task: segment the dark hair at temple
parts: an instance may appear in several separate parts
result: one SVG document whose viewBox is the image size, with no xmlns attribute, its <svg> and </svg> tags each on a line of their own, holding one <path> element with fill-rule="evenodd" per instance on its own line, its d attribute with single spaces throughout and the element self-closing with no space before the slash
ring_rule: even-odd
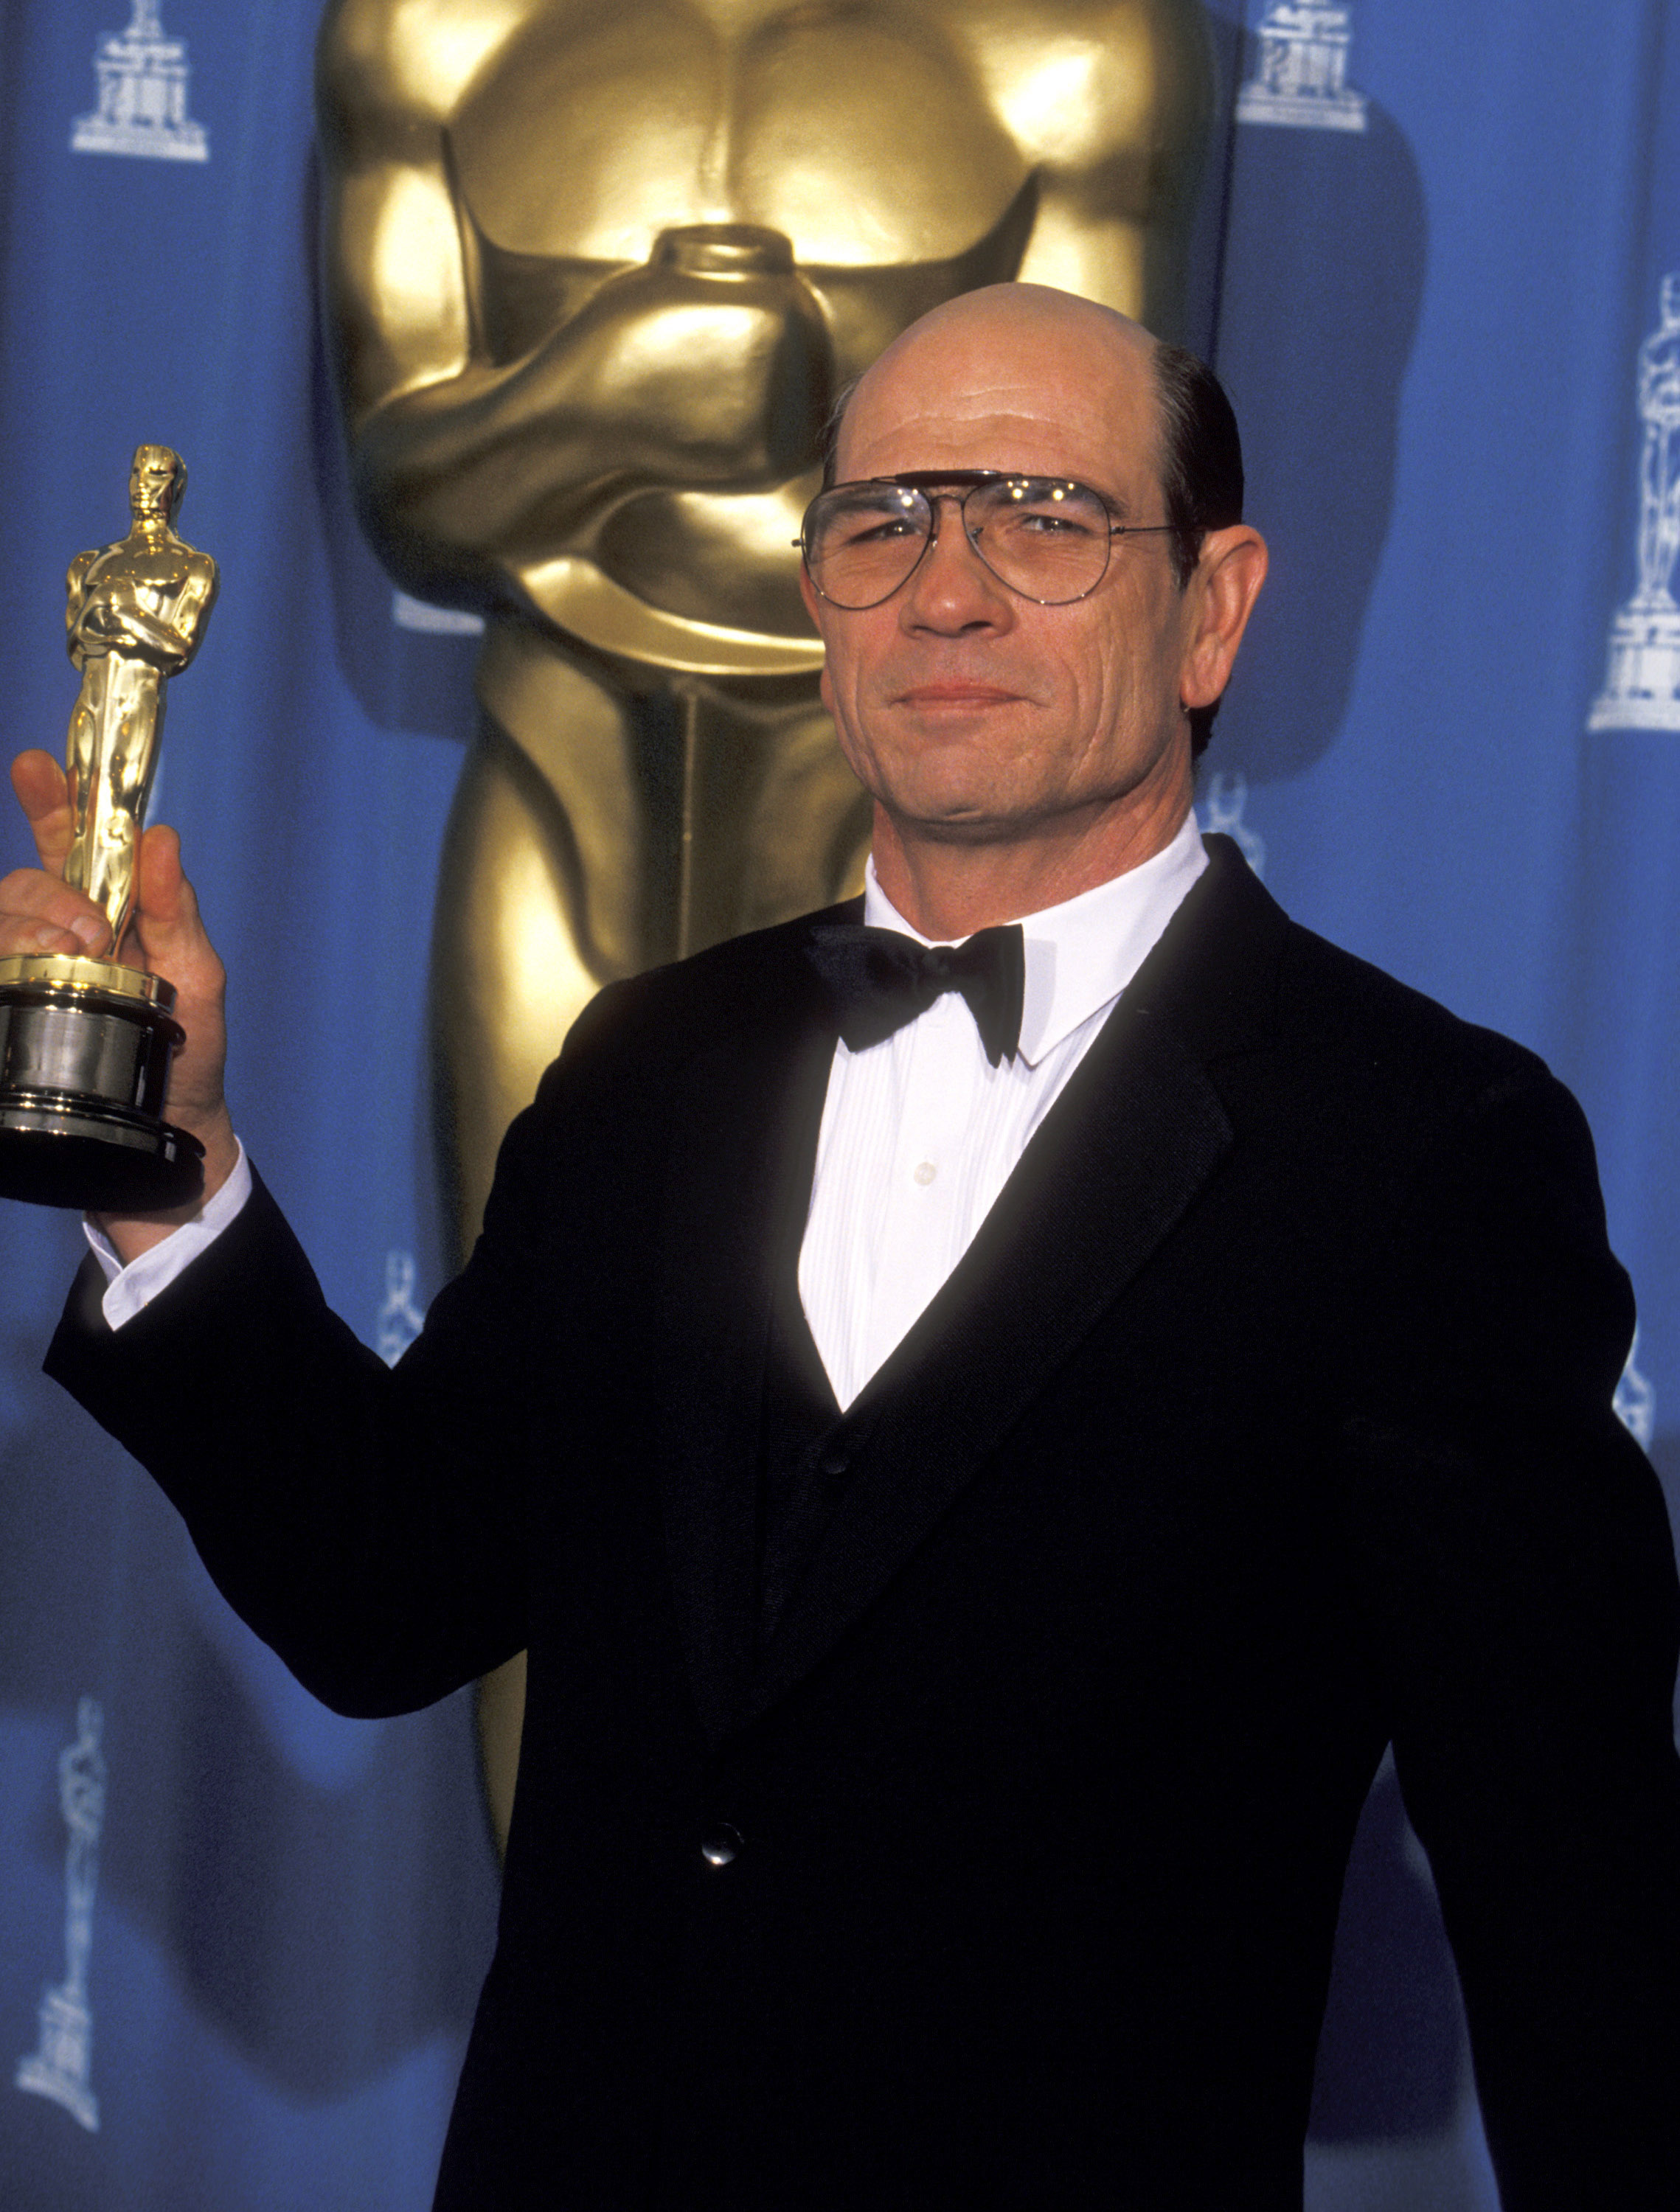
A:
<svg viewBox="0 0 1680 2212">
<path fill-rule="evenodd" d="M 843 386 L 836 396 L 824 425 L 820 443 L 820 455 L 822 465 L 822 488 L 827 489 L 834 482 L 839 436 L 847 408 L 861 379 L 855 376 Z"/>
<path fill-rule="evenodd" d="M 1214 372 L 1187 349 L 1163 343 L 1157 347 L 1153 362 L 1161 422 L 1161 471 L 1166 520 L 1172 527 L 1172 556 L 1181 591 L 1194 574 L 1205 533 L 1242 521 L 1245 482 L 1239 430 L 1230 404 Z M 1209 740 L 1219 701 L 1189 711 L 1193 757 L 1198 759 Z"/>
</svg>

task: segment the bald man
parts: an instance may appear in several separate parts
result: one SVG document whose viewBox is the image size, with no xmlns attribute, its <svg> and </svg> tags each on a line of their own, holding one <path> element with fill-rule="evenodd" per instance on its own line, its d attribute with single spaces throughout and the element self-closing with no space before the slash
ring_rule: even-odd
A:
<svg viewBox="0 0 1680 2212">
<path fill-rule="evenodd" d="M 1365 1790 L 1390 1740 L 1461 1966 L 1482 2100 L 1507 2211 L 1676 2202 L 1680 1795 L 1669 1716 L 1680 1606 L 1659 1492 L 1610 1405 L 1633 1322 L 1579 1111 L 1543 1066 L 1289 923 L 1225 840 L 1195 834 L 1191 773 L 1265 572 L 1228 409 L 1205 370 L 1105 310 L 1027 286 L 956 300 L 904 334 L 855 389 L 803 535 L 806 598 L 827 646 L 825 696 L 875 815 L 865 899 L 603 991 L 506 1141 L 480 1244 L 393 1372 L 334 1321 L 221 1104 L 220 980 L 167 833 L 149 833 L 137 929 L 190 1030 L 171 1112 L 204 1138 L 212 1194 L 198 1222 L 105 1221 L 49 1364 L 164 1483 L 232 1602 L 328 1703 L 353 1714 L 410 1710 L 530 1647 L 529 1703 L 499 1942 L 466 2062 L 437 2203 L 722 2210 L 1293 2207 L 1342 1876 Z M 92 920 L 53 876 L 66 818 L 51 763 L 27 756 L 17 776 L 46 865 L 0 887 L 0 950 L 50 949 Z"/>
</svg>

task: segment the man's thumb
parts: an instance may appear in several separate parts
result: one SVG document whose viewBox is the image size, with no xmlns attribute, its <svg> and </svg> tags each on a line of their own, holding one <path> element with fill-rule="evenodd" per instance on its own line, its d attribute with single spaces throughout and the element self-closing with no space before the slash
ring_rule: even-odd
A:
<svg viewBox="0 0 1680 2212">
<path fill-rule="evenodd" d="M 134 920 L 149 963 L 168 975 L 171 958 L 199 958 L 208 951 L 195 894 L 182 866 L 179 836 L 173 828 L 161 825 L 145 830 L 140 845 L 138 890 Z"/>
</svg>

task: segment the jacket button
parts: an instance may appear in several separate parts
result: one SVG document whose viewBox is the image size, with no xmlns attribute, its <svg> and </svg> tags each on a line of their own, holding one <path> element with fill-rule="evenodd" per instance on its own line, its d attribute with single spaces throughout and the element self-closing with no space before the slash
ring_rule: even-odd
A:
<svg viewBox="0 0 1680 2212">
<path fill-rule="evenodd" d="M 721 1869 L 728 1865 L 735 1859 L 744 1842 L 738 1830 L 727 1824 L 720 1823 L 707 1833 L 701 1844 L 701 1855 L 706 1864 L 714 1869 Z"/>
<path fill-rule="evenodd" d="M 850 1450 L 847 1442 L 837 1439 L 825 1443 L 821 1449 L 819 1463 L 822 1474 L 832 1479 L 847 1474 L 850 1464 Z"/>
</svg>

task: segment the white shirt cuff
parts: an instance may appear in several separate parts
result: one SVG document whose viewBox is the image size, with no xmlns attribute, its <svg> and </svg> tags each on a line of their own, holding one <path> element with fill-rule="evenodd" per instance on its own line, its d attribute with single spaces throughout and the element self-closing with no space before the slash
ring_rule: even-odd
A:
<svg viewBox="0 0 1680 2212">
<path fill-rule="evenodd" d="M 88 1244 L 107 1280 L 101 1307 L 107 1324 L 114 1332 L 134 1317 L 205 1250 L 237 1216 L 252 1194 L 252 1174 L 240 1143 L 236 1164 L 227 1181 L 192 1218 L 125 1267 L 106 1236 L 88 1219 L 82 1223 Z"/>
</svg>

